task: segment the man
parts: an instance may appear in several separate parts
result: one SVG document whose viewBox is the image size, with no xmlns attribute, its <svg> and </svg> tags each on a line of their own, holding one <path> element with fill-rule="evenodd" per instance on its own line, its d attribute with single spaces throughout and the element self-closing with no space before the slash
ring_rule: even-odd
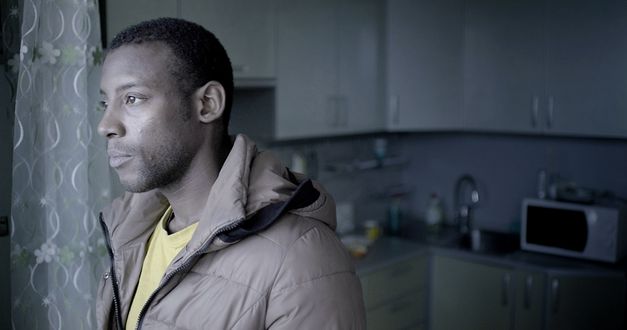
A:
<svg viewBox="0 0 627 330">
<path fill-rule="evenodd" d="M 360 285 L 350 258 L 334 233 L 335 209 L 333 200 L 320 186 L 290 172 L 270 154 L 257 151 L 253 142 L 244 136 L 229 137 L 227 130 L 233 93 L 232 70 L 225 50 L 213 35 L 198 25 L 178 19 L 164 18 L 141 23 L 118 34 L 110 44 L 102 70 L 101 91 L 105 112 L 97 130 L 107 139 L 110 162 L 127 192 L 100 215 L 112 262 L 111 270 L 103 278 L 99 291 L 98 324 L 103 329 L 365 329 L 365 317 Z"/>
</svg>

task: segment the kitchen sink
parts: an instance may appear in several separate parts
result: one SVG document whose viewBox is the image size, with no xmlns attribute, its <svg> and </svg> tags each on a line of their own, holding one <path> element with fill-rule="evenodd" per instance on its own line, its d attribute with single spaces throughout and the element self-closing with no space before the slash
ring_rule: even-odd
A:
<svg viewBox="0 0 627 330">
<path fill-rule="evenodd" d="M 472 235 L 470 234 L 460 235 L 457 239 L 452 241 L 450 247 L 460 248 L 461 249 L 492 254 L 498 254 L 500 255 L 512 253 L 520 249 L 519 235 L 517 234 L 481 230 L 479 233 L 478 243 L 473 246 L 472 241 Z"/>
<path fill-rule="evenodd" d="M 436 233 L 430 232 L 423 222 L 415 222 L 410 226 L 406 226 L 402 232 L 401 237 L 408 240 L 426 243 L 435 247 L 452 248 L 481 253 L 500 255 L 505 255 L 520 250 L 519 234 L 515 233 L 507 233 L 485 230 L 480 231 L 480 241 L 476 250 L 472 249 L 471 238 L 470 234 L 465 235 L 460 233 L 457 226 L 447 226 L 442 228 Z"/>
</svg>

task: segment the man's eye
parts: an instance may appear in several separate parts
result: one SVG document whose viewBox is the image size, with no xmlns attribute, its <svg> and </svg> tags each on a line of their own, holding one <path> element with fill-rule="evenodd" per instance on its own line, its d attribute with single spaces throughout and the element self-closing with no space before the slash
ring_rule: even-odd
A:
<svg viewBox="0 0 627 330">
<path fill-rule="evenodd" d="M 106 109 L 108 105 L 109 104 L 105 101 L 100 101 L 99 104 L 102 109 Z"/>
<path fill-rule="evenodd" d="M 131 104 L 131 105 L 136 103 L 139 100 L 134 96 L 127 96 L 126 99 L 125 103 L 127 104 Z"/>
</svg>

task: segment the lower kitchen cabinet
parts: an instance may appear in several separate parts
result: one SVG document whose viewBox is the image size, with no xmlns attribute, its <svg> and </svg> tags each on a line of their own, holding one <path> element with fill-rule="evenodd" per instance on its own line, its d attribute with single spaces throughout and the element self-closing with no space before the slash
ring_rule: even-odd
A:
<svg viewBox="0 0 627 330">
<path fill-rule="evenodd" d="M 620 275 L 609 275 L 605 276 L 560 274 L 561 275 L 550 275 L 548 279 L 548 285 L 547 330 L 569 329 L 624 329 L 625 301 L 625 278 Z"/>
<path fill-rule="evenodd" d="M 545 329 L 549 330 L 566 329 L 572 330 L 583 329 L 624 329 L 625 293 L 625 279 L 623 274 L 613 272 L 578 270 L 568 270 L 554 274 L 552 270 L 539 268 L 527 269 L 525 265 L 517 265 L 510 263 L 486 262 L 451 256 L 445 256 L 435 254 L 433 258 L 430 307 L 430 322 L 432 330 L 453 329 L 513 329 L 517 330 L 530 329 Z"/>
<path fill-rule="evenodd" d="M 543 273 L 539 272 L 521 270 L 517 270 L 514 274 L 514 280 L 515 300 L 513 326 L 513 330 L 539 329 L 543 329 L 543 312 L 545 308 L 545 291 L 546 277 Z"/>
<path fill-rule="evenodd" d="M 423 255 L 408 258 L 360 276 L 362 284 L 366 309 L 368 328 L 372 330 L 381 329 L 389 330 L 396 329 L 426 329 L 426 304 L 428 256 Z"/>
<path fill-rule="evenodd" d="M 431 300 L 431 329 L 508 329 L 513 319 L 511 310 L 513 294 L 512 279 L 513 269 L 465 261 L 436 255 L 433 259 L 433 276 Z"/>
</svg>

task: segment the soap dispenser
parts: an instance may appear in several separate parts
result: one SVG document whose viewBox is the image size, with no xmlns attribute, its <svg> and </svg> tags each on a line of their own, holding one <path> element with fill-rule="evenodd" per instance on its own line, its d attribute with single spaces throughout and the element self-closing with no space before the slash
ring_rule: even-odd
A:
<svg viewBox="0 0 627 330">
<path fill-rule="evenodd" d="M 441 201 L 439 197 L 436 193 L 431 193 L 427 206 L 425 214 L 425 221 L 429 232 L 436 234 L 440 231 L 443 222 L 444 214 Z"/>
</svg>

